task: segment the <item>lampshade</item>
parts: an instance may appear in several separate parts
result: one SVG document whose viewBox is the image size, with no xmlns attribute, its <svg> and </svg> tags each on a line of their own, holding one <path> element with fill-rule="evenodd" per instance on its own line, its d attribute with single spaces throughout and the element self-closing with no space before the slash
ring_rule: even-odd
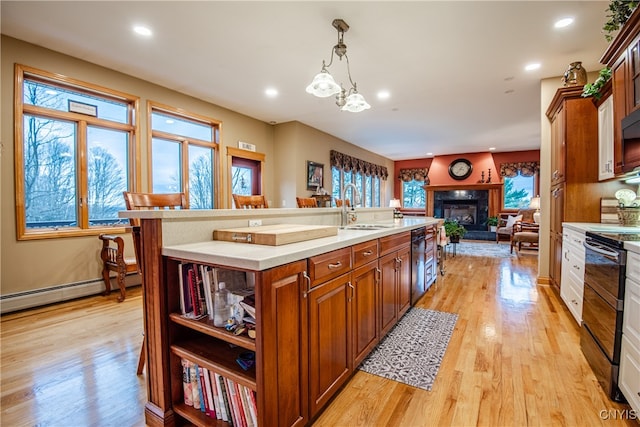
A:
<svg viewBox="0 0 640 427">
<path fill-rule="evenodd" d="M 536 224 L 540 224 L 540 211 L 539 213 L 540 205 L 540 198 L 541 197 L 538 196 L 531 198 L 529 206 L 532 209 L 536 209 L 536 211 L 533 215 L 533 219 Z"/>
<path fill-rule="evenodd" d="M 311 84 L 306 87 L 306 92 L 315 95 L 315 96 L 324 98 L 340 93 L 341 89 L 340 85 L 337 84 L 333 78 L 330 73 L 323 68 L 323 70 L 315 76 Z"/>
<path fill-rule="evenodd" d="M 358 94 L 356 82 L 353 81 L 350 70 L 349 58 L 347 54 L 347 47 L 344 41 L 344 33 L 349 30 L 349 25 L 343 20 L 338 18 L 333 20 L 332 24 L 338 33 L 338 42 L 333 47 L 330 60 L 328 64 L 323 60 L 321 72 L 315 76 L 311 84 L 306 87 L 306 92 L 323 98 L 336 95 L 336 103 L 341 110 L 352 112 L 360 112 L 365 110 L 371 108 L 362 95 Z M 334 55 L 338 57 L 342 64 L 342 59 L 345 59 L 347 74 L 351 87 L 347 89 L 343 88 L 342 84 L 337 84 L 333 77 L 329 73 L 327 69 L 331 67 L 333 63 Z"/>
<path fill-rule="evenodd" d="M 356 92 L 357 93 L 353 93 L 346 98 L 346 103 L 341 109 L 342 111 L 359 112 L 370 108 L 370 105 L 366 101 L 362 95 Z"/>
<path fill-rule="evenodd" d="M 540 197 L 538 196 L 534 197 L 532 197 L 530 201 L 529 208 L 539 210 L 540 208 Z"/>
<path fill-rule="evenodd" d="M 390 202 L 389 206 L 395 208 L 400 208 L 401 206 L 400 200 L 398 199 L 391 199 Z"/>
</svg>

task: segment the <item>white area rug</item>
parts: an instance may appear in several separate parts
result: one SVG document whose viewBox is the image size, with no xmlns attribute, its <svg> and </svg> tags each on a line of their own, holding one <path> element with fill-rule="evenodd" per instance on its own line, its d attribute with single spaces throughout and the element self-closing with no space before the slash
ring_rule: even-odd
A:
<svg viewBox="0 0 640 427">
<path fill-rule="evenodd" d="M 517 250 L 515 247 L 512 255 L 510 252 L 510 247 L 509 243 L 483 242 L 477 242 L 475 241 L 471 242 L 462 240 L 457 246 L 456 251 L 457 255 L 462 255 L 482 257 L 487 257 L 508 258 L 516 255 Z M 525 250 L 524 252 L 537 252 L 529 250 Z M 450 249 L 447 254 L 451 253 Z"/>
<path fill-rule="evenodd" d="M 414 307 L 410 309 L 390 333 L 386 336 L 363 362 L 358 369 L 363 371 L 425 390 L 431 390 L 457 320 L 458 314 L 448 313 Z"/>
</svg>

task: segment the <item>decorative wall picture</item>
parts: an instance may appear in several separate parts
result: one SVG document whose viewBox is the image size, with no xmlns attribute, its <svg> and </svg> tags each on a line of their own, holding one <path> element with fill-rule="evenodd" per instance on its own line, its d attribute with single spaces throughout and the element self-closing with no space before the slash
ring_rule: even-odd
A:
<svg viewBox="0 0 640 427">
<path fill-rule="evenodd" d="M 307 161 L 307 190 L 318 190 L 318 185 L 321 189 L 323 186 L 323 171 L 324 165 L 322 164 L 310 161 Z"/>
</svg>

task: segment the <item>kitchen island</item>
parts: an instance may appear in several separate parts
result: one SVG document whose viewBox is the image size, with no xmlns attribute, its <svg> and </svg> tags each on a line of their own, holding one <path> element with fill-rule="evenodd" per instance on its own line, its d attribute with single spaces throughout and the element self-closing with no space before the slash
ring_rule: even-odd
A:
<svg viewBox="0 0 640 427">
<path fill-rule="evenodd" d="M 411 287 L 410 248 L 411 230 L 426 226 L 433 234 L 440 220 L 432 218 L 393 219 L 393 210 L 386 208 L 358 209 L 358 223 L 384 225 L 373 229 L 339 229 L 337 235 L 279 246 L 270 246 L 212 240 L 213 229 L 247 226 L 248 219 L 259 220 L 264 224 L 296 224 L 337 225 L 340 220 L 340 211 L 332 208 L 311 209 L 266 209 L 251 211 L 226 210 L 206 211 L 124 211 L 119 216 L 141 218 L 145 332 L 148 381 L 148 402 L 144 408 L 147 425 L 180 425 L 186 422 L 198 425 L 227 425 L 184 403 L 182 362 L 189 360 L 226 381 L 226 385 L 249 389 L 256 401 L 256 420 L 258 425 L 306 425 L 319 414 L 331 398 L 351 376 L 358 365 L 409 308 Z M 180 271 L 187 264 L 201 265 L 216 269 L 230 277 L 238 277 L 255 289 L 256 340 L 214 326 L 208 318 L 194 320 L 180 314 Z M 255 365 L 245 372 L 235 361 L 239 353 L 255 351 Z"/>
</svg>

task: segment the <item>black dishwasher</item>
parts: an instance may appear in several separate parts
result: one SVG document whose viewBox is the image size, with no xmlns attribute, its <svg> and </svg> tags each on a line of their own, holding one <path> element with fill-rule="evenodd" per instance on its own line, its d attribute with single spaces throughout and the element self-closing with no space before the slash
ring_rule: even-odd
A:
<svg viewBox="0 0 640 427">
<path fill-rule="evenodd" d="M 412 258 L 411 269 L 412 282 L 411 295 L 411 304 L 414 305 L 418 299 L 424 295 L 427 290 L 425 276 L 425 263 L 426 259 L 425 244 L 426 227 L 421 227 L 411 231 L 411 254 Z"/>
</svg>

